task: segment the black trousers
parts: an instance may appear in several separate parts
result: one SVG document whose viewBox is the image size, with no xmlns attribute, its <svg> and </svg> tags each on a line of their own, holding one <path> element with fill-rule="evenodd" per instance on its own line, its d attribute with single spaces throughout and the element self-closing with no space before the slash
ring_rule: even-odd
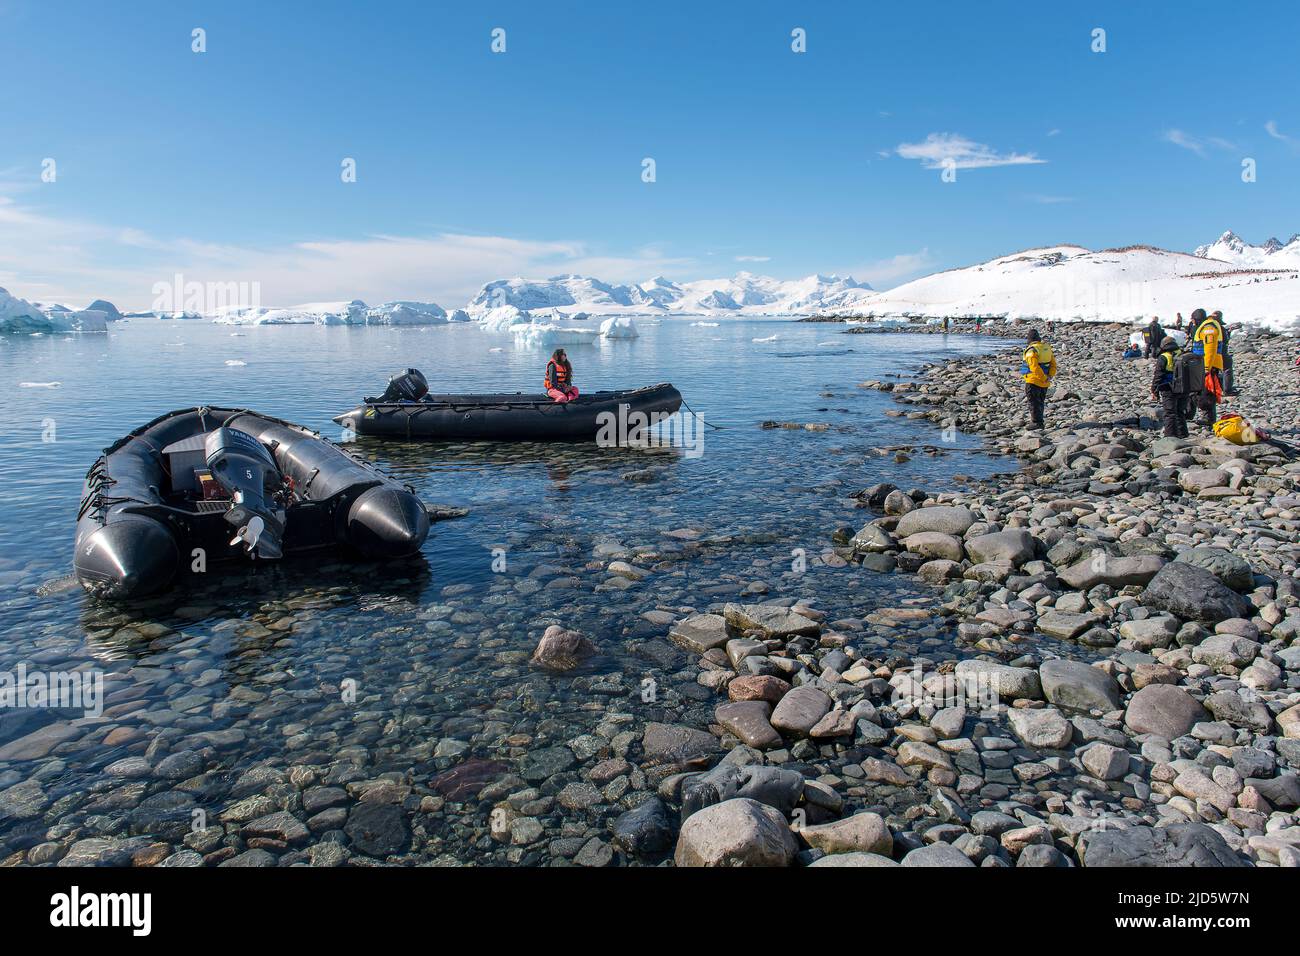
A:
<svg viewBox="0 0 1300 956">
<path fill-rule="evenodd" d="M 1212 425 L 1217 419 L 1217 400 L 1214 392 L 1207 389 L 1199 394 L 1198 405 L 1203 415 L 1203 422 L 1208 425 Z M 1211 374 L 1222 383 L 1222 373 L 1217 370 L 1211 370 Z"/>
<path fill-rule="evenodd" d="M 1042 428 L 1045 424 L 1045 403 L 1047 392 L 1046 387 L 1036 385 L 1026 382 L 1025 387 L 1025 392 L 1029 408 L 1031 427 Z"/>
<path fill-rule="evenodd" d="M 1188 432 L 1184 410 L 1184 403 L 1183 396 L 1167 388 L 1159 390 L 1158 395 L 1160 401 L 1164 428 L 1162 433 L 1167 437 L 1188 437 Z"/>
</svg>

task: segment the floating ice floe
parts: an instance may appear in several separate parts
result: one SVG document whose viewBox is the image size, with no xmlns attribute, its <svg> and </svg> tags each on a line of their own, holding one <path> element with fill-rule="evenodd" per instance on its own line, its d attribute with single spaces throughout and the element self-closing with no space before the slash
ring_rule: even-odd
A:
<svg viewBox="0 0 1300 956">
<path fill-rule="evenodd" d="M 698 327 L 715 328 L 719 326 L 719 323 L 715 322 L 697 321 L 689 324 L 694 327 Z"/>
<path fill-rule="evenodd" d="M 753 338 L 752 342 L 756 344 L 776 342 L 779 336 L 775 335 L 763 338 Z"/>
<path fill-rule="evenodd" d="M 240 367 L 248 365 L 246 362 L 239 360 L 226 360 L 224 364 L 230 367 Z"/>
<path fill-rule="evenodd" d="M 591 344 L 599 338 L 600 334 L 598 330 L 559 327 L 547 324 L 529 323 L 520 323 L 509 328 L 518 347 L 534 349 L 550 349 L 580 345 Z"/>
<path fill-rule="evenodd" d="M 18 387 L 29 388 L 57 388 L 61 387 L 61 382 L 54 381 L 52 382 L 20 382 Z"/>
</svg>

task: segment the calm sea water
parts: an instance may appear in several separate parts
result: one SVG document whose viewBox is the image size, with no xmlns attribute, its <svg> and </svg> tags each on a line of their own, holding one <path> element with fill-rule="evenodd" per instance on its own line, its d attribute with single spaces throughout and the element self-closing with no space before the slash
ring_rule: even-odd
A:
<svg viewBox="0 0 1300 956">
<path fill-rule="evenodd" d="M 873 448 L 940 440 L 933 424 L 885 415 L 895 404 L 857 382 L 913 372 L 923 363 L 996 347 L 997 342 L 968 336 L 842 334 L 842 326 L 746 320 L 705 327 L 683 320 L 640 322 L 641 338 L 570 347 L 577 385 L 591 391 L 671 381 L 709 424 L 702 455 L 569 446 L 358 442 L 350 446 L 416 487 L 426 501 L 469 508 L 468 517 L 436 524 L 419 559 L 393 566 L 343 564 L 331 559 L 216 570 L 160 599 L 129 609 L 94 603 L 77 588 L 38 597 L 37 586 L 68 571 L 82 476 L 105 445 L 165 411 L 200 404 L 243 406 L 340 436 L 330 418 L 383 388 L 389 374 L 407 365 L 423 369 L 435 391 L 538 390 L 547 356 L 471 326 L 412 329 L 297 327 L 230 328 L 206 323 L 135 320 L 104 335 L 5 338 L 0 347 L 0 670 L 31 660 L 48 669 L 99 668 L 107 673 L 110 711 L 98 720 L 58 711 L 0 713 L 0 746 L 50 722 L 75 721 L 76 733 L 38 759 L 0 764 L 0 789 L 35 774 L 47 793 L 50 813 L 72 834 L 153 832 L 85 801 L 123 785 L 120 760 L 195 750 L 206 774 L 232 780 L 253 766 L 328 765 L 343 751 L 368 774 L 388 770 L 427 777 L 472 756 L 521 767 L 539 749 L 587 732 L 601 715 L 635 710 L 633 689 L 648 668 L 669 686 L 653 718 L 706 723 L 712 707 L 679 671 L 651 611 L 706 607 L 722 600 L 797 596 L 842 617 L 916 598 L 923 587 L 902 576 L 878 576 L 821 563 L 834 527 L 868 520 L 847 496 L 879 480 L 942 490 L 955 474 L 984 475 L 997 467 L 977 451 L 896 462 Z M 600 644 L 603 655 L 578 677 L 539 676 L 525 661 L 542 629 L 553 621 L 586 631 Z M 416 852 L 481 862 L 497 851 L 482 842 L 482 821 L 439 816 L 416 822 Z M 348 677 L 361 683 L 364 717 L 340 712 L 332 688 Z M 611 579 L 603 568 L 611 556 L 623 556 L 651 573 L 637 584 Z M 12 847 L 32 844 L 31 819 L 0 824 Z M 761 429 L 763 420 L 829 424 L 826 431 Z M 190 789 L 187 798 L 222 806 L 230 795 Z M 217 744 L 201 735 L 210 730 L 234 730 Z"/>
</svg>

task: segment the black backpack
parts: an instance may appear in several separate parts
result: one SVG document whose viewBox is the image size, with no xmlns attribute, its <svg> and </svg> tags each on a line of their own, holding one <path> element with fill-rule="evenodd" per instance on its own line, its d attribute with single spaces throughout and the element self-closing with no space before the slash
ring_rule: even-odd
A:
<svg viewBox="0 0 1300 956">
<path fill-rule="evenodd" d="M 1203 356 L 1197 355 L 1189 351 L 1185 351 L 1180 354 L 1175 363 L 1174 376 L 1172 391 L 1176 394 L 1196 394 L 1204 391 L 1204 380 L 1205 372 Z"/>
</svg>

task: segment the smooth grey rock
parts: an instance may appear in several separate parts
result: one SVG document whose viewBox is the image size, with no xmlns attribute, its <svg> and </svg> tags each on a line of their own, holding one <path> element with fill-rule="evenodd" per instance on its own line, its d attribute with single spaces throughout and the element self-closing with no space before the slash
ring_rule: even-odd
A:
<svg viewBox="0 0 1300 956">
<path fill-rule="evenodd" d="M 1154 734 L 1169 740 L 1185 735 L 1195 723 L 1209 719 L 1209 715 L 1203 706 L 1180 687 L 1167 684 L 1150 684 L 1136 692 L 1130 700 L 1124 717 L 1126 726 L 1136 734 Z"/>
<path fill-rule="evenodd" d="M 703 809 L 686 820 L 679 835 L 674 857 L 675 864 L 680 867 L 789 866 L 798 852 L 797 841 L 782 815 L 772 808 L 746 798 L 734 798 Z"/>
<path fill-rule="evenodd" d="M 897 538 L 904 538 L 920 532 L 937 532 L 954 536 L 963 536 L 975 520 L 974 514 L 967 508 L 959 506 L 932 506 L 913 510 L 900 518 L 894 532 Z"/>
<path fill-rule="evenodd" d="M 1233 852 L 1221 834 L 1210 827 L 1199 823 L 1187 823 L 1161 828 L 1140 826 L 1086 833 L 1080 837 L 1082 865 L 1089 867 L 1239 867 L 1245 865 Z"/>
<path fill-rule="evenodd" d="M 1053 659 L 1044 662 L 1038 670 L 1044 696 L 1049 702 L 1071 710 L 1086 710 L 1112 711 L 1120 708 L 1120 689 L 1113 677 L 1098 668 L 1080 661 Z"/>
<path fill-rule="evenodd" d="M 808 736 L 811 730 L 831 708 L 832 700 L 823 692 L 810 684 L 791 689 L 781 700 L 773 711 L 770 720 L 773 727 L 782 732 L 798 736 Z"/>
<path fill-rule="evenodd" d="M 1198 546 L 1179 553 L 1174 561 L 1187 563 L 1209 571 L 1225 585 L 1234 591 L 1243 593 L 1251 591 L 1254 587 L 1254 576 L 1250 565 L 1244 558 L 1222 548 L 1207 546 Z"/>
<path fill-rule="evenodd" d="M 1250 617 L 1250 602 L 1224 585 L 1209 571 L 1181 561 L 1174 561 L 1165 565 L 1146 587 L 1141 597 L 1143 605 L 1166 611 L 1184 619 L 1213 623 L 1229 618 Z"/>
<path fill-rule="evenodd" d="M 1036 541 L 1028 531 L 1021 529 L 1010 529 L 971 537 L 964 540 L 965 548 L 972 561 L 977 563 L 992 562 L 1005 562 L 1017 567 L 1034 558 Z"/>
</svg>

